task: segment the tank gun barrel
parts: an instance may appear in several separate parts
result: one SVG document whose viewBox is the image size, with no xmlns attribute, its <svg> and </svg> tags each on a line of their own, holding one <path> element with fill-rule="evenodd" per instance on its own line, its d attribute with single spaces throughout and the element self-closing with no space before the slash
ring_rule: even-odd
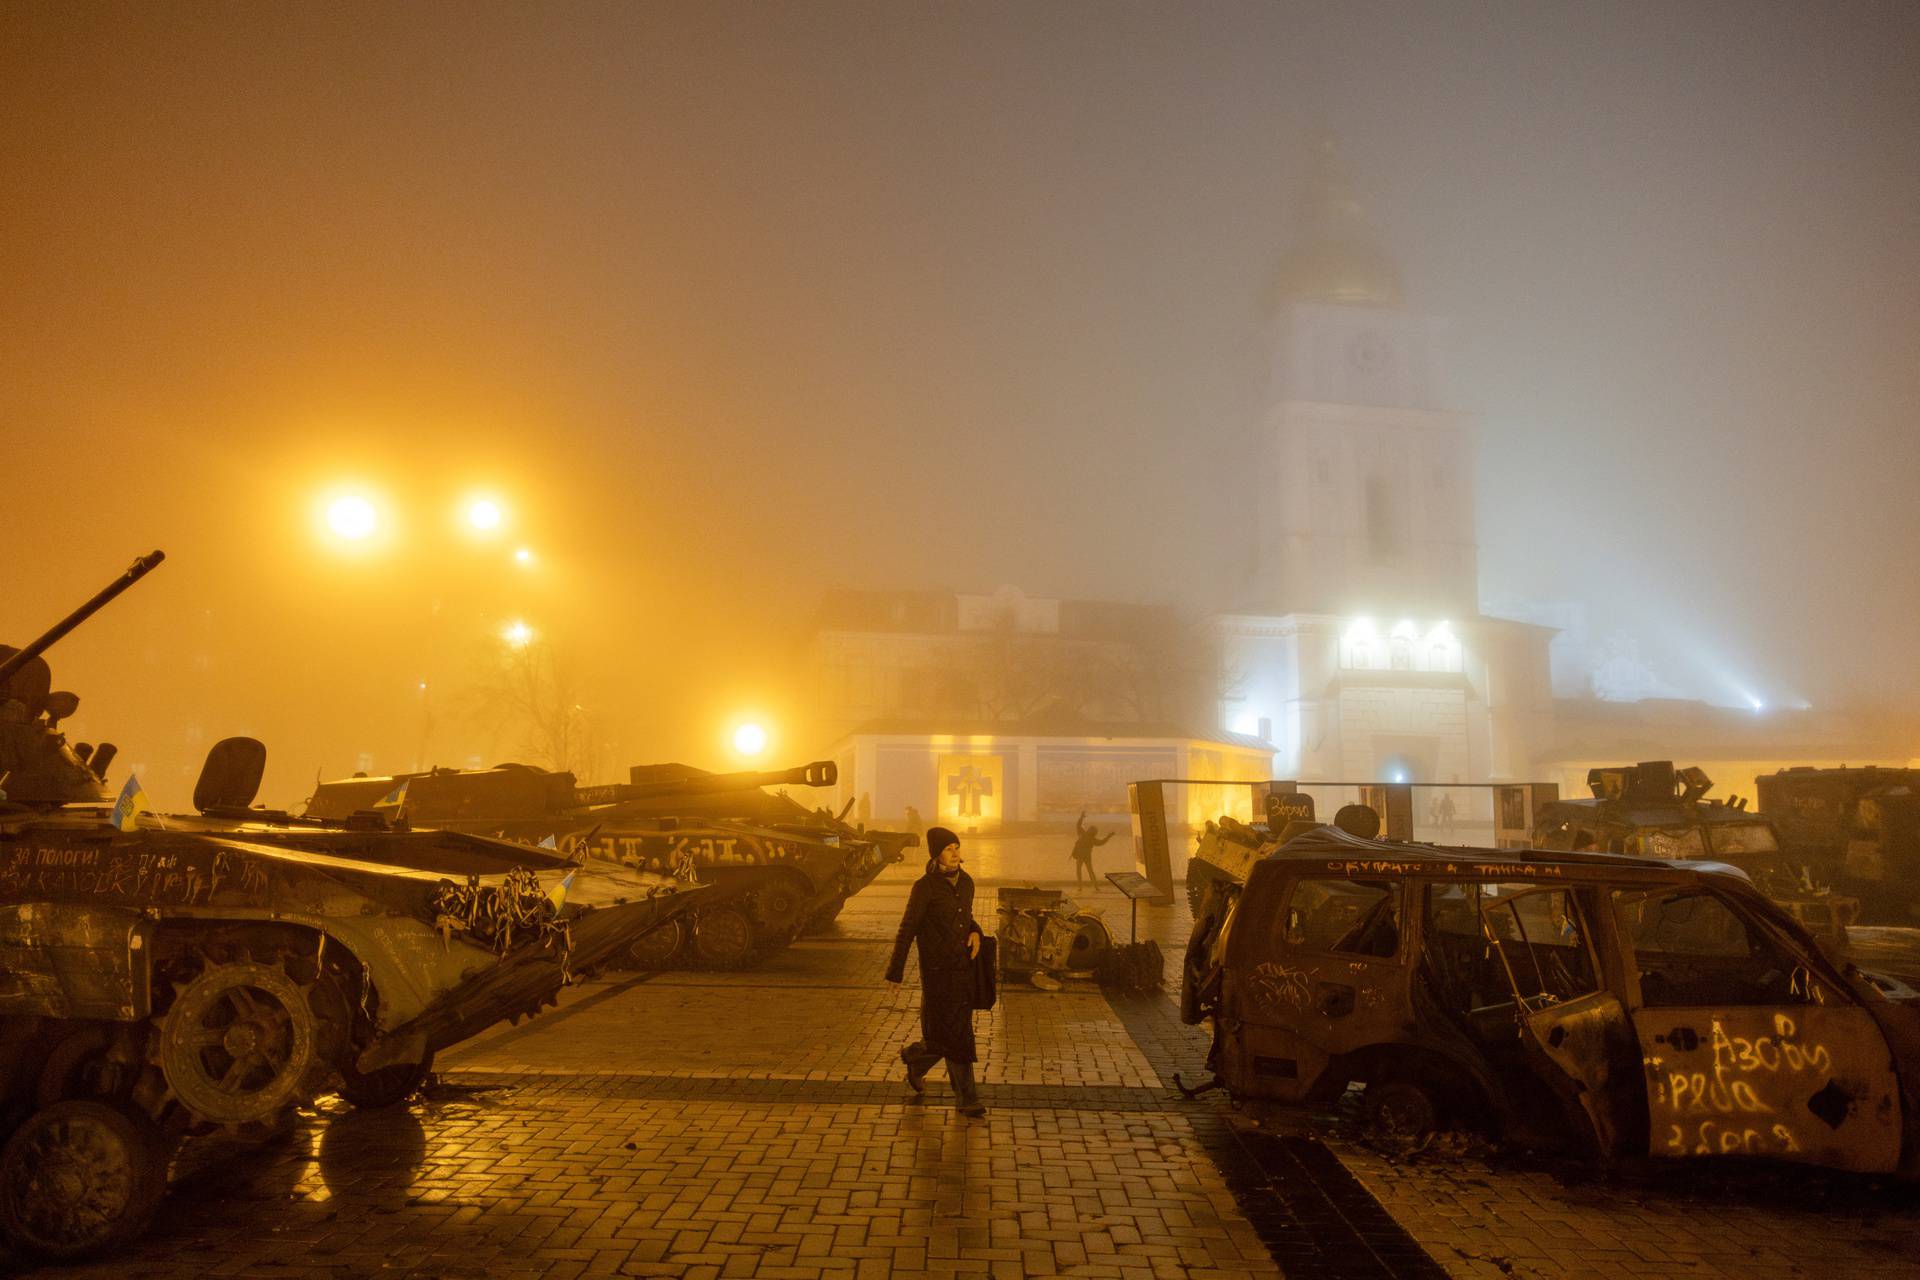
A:
<svg viewBox="0 0 1920 1280">
<path fill-rule="evenodd" d="M 692 773 L 675 777 L 652 778 L 645 781 L 576 788 L 575 803 L 582 806 L 669 797 L 717 794 L 782 785 L 821 787 L 834 785 L 839 775 L 834 761 L 817 761 L 784 770 L 722 774 Z"/>
<path fill-rule="evenodd" d="M 161 563 L 165 557 L 164 551 L 156 550 L 136 560 L 126 572 L 26 646 L 0 663 L 0 684 L 4 682 L 18 670 L 50 647 Z"/>
</svg>

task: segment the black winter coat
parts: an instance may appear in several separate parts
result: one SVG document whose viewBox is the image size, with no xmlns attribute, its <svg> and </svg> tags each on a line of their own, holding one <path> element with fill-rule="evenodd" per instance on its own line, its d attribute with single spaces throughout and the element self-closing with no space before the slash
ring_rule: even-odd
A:
<svg viewBox="0 0 1920 1280">
<path fill-rule="evenodd" d="M 968 1063 L 976 1061 L 973 1027 L 973 961 L 966 946 L 969 935 L 983 932 L 973 917 L 974 883 L 963 869 L 951 883 L 934 869 L 935 863 L 930 858 L 925 874 L 913 885 L 886 974 L 889 981 L 902 980 L 909 946 L 918 943 L 922 993 L 922 1041 L 943 1058 Z"/>
</svg>

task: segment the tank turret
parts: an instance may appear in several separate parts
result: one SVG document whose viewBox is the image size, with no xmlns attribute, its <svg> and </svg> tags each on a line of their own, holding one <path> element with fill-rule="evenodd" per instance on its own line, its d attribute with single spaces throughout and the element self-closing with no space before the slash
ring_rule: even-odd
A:
<svg viewBox="0 0 1920 1280">
<path fill-rule="evenodd" d="M 51 673 L 42 653 L 159 564 L 165 555 L 157 550 L 137 560 L 119 577 L 22 649 L 0 646 L 0 808 L 33 808 L 104 802 L 104 772 L 116 752 L 111 744 L 76 747 L 68 743 L 58 724 L 75 713 L 80 699 L 73 693 L 52 689 Z"/>
</svg>

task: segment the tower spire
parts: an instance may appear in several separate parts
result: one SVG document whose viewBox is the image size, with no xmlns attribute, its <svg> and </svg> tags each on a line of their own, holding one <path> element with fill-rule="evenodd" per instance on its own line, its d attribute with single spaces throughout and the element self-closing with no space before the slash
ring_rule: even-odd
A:
<svg viewBox="0 0 1920 1280">
<path fill-rule="evenodd" d="M 1309 177 L 1301 208 L 1299 238 L 1280 266 L 1278 296 L 1285 301 L 1332 303 L 1361 306 L 1398 307 L 1405 301 L 1400 269 L 1380 243 L 1376 232 L 1347 175 L 1335 139 L 1324 135 L 1314 145 Z"/>
</svg>

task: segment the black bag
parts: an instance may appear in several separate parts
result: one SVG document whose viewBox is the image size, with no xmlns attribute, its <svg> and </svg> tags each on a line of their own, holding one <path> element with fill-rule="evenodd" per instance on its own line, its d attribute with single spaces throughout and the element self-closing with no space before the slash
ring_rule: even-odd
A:
<svg viewBox="0 0 1920 1280">
<path fill-rule="evenodd" d="M 991 935 L 982 935 L 978 953 L 973 960 L 973 988 L 972 1007 L 977 1010 L 989 1010 L 994 1006 L 997 995 L 997 939 Z"/>
</svg>

